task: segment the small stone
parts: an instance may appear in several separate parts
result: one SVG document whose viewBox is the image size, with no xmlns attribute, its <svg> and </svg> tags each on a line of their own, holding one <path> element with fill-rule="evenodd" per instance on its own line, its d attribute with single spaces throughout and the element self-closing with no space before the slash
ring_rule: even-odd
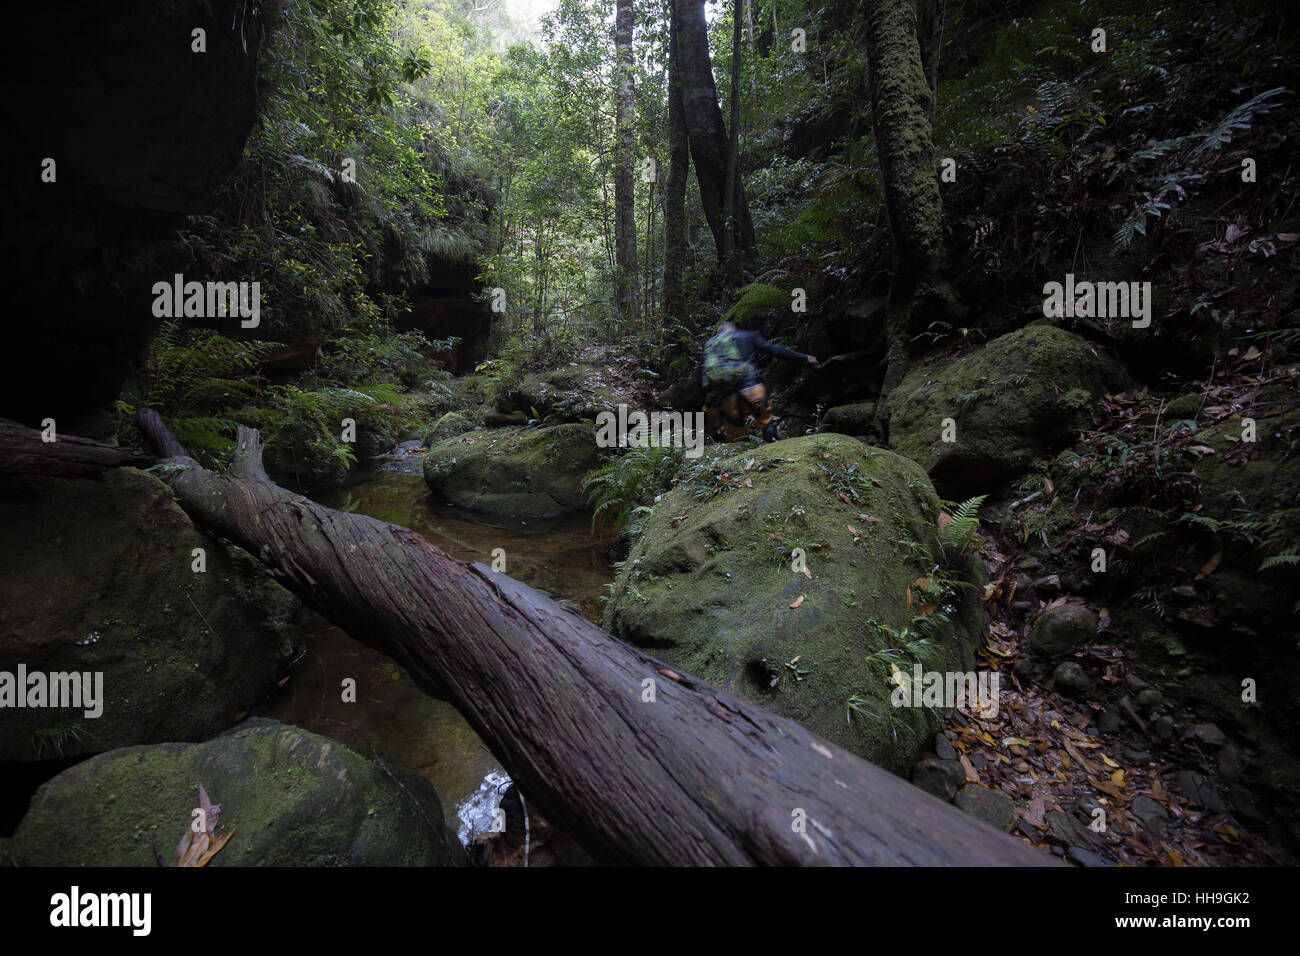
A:
<svg viewBox="0 0 1300 956">
<path fill-rule="evenodd" d="M 1084 867 L 1093 868 L 1117 867 L 1116 863 L 1106 860 L 1090 850 L 1075 846 L 1070 848 L 1067 852 L 1067 857 Z"/>
<path fill-rule="evenodd" d="M 1138 693 L 1136 700 L 1137 707 L 1145 711 L 1157 706 L 1163 701 L 1164 697 L 1162 692 L 1153 688 L 1149 688 Z"/>
<path fill-rule="evenodd" d="M 1045 816 L 1049 835 L 1061 843 L 1070 846 L 1087 844 L 1088 840 L 1086 833 L 1082 832 L 1082 827 L 1074 818 L 1061 811 L 1048 811 Z"/>
<path fill-rule="evenodd" d="M 916 786 L 947 802 L 951 802 L 956 795 L 959 787 L 965 783 L 965 773 L 960 763 L 953 760 L 942 760 L 936 757 L 924 757 L 912 768 L 912 782 Z"/>
<path fill-rule="evenodd" d="M 1057 666 L 1053 672 L 1053 676 L 1057 686 L 1067 693 L 1076 694 L 1085 693 L 1091 686 L 1091 681 L 1086 673 L 1080 665 L 1073 661 L 1064 661 Z"/>
<path fill-rule="evenodd" d="M 1204 724 L 1198 724 L 1193 727 L 1193 732 L 1200 741 L 1210 746 L 1221 746 L 1226 742 L 1226 738 L 1222 730 L 1212 723 L 1206 723 Z"/>
<path fill-rule="evenodd" d="M 955 802 L 958 808 L 1006 832 L 1010 832 L 1017 825 L 1018 817 L 1014 803 L 1005 793 L 976 784 L 968 784 L 957 794 Z"/>
<path fill-rule="evenodd" d="M 1165 808 L 1155 800 L 1145 795 L 1139 795 L 1132 803 L 1131 810 L 1134 815 L 1145 822 L 1167 819 L 1168 814 Z"/>
<path fill-rule="evenodd" d="M 1172 588 L 1172 594 L 1177 597 L 1184 600 L 1197 600 L 1199 597 L 1194 587 L 1187 585 Z"/>
<path fill-rule="evenodd" d="M 1032 582 L 1031 586 L 1035 589 L 1049 595 L 1059 594 L 1062 588 L 1059 576 L 1055 574 L 1051 574 L 1040 578 Z"/>
<path fill-rule="evenodd" d="M 980 753 L 973 753 L 969 755 L 969 759 L 973 767 L 978 771 L 984 770 L 987 766 L 987 761 Z"/>
<path fill-rule="evenodd" d="M 1202 774 L 1192 770 L 1183 770 L 1178 773 L 1178 786 L 1179 792 L 1190 800 L 1209 811 L 1217 813 L 1227 813 L 1227 808 L 1222 799 L 1209 782 Z"/>
<path fill-rule="evenodd" d="M 1163 715 L 1156 720 L 1154 724 L 1154 730 L 1158 739 L 1162 741 L 1168 741 L 1173 737 L 1175 726 L 1173 718 L 1168 715 Z"/>
<path fill-rule="evenodd" d="M 1124 683 L 1131 692 L 1138 693 L 1149 687 L 1149 683 L 1130 671 L 1124 678 Z"/>
<path fill-rule="evenodd" d="M 1236 779 L 1240 769 L 1240 754 L 1237 748 L 1230 744 L 1225 744 L 1218 753 L 1217 762 L 1220 776 L 1228 780 Z"/>
<path fill-rule="evenodd" d="M 1028 591 L 1032 586 L 1032 580 L 1028 575 L 1021 573 L 1017 573 L 1012 576 L 1012 580 L 1016 588 L 1016 593 L 1023 593 Z"/>
<path fill-rule="evenodd" d="M 1121 724 L 1121 720 L 1117 710 L 1108 710 L 1102 712 L 1098 718 L 1097 725 L 1099 731 L 1104 734 L 1111 734 L 1116 733 L 1119 729 Z"/>
<path fill-rule="evenodd" d="M 1265 822 L 1265 817 L 1258 808 L 1250 791 L 1240 784 L 1235 784 L 1230 788 L 1229 797 L 1236 815 L 1247 822 L 1256 823 Z"/>
<path fill-rule="evenodd" d="M 1036 558 L 1032 556 L 1026 556 L 1018 562 L 1020 568 L 1026 572 L 1032 574 L 1043 569 L 1042 563 Z"/>
<path fill-rule="evenodd" d="M 1076 808 L 1083 813 L 1091 818 L 1093 811 L 1102 806 L 1096 796 L 1092 794 L 1083 794 L 1078 799 L 1076 803 Z"/>
<path fill-rule="evenodd" d="M 1030 633 L 1030 645 L 1034 654 L 1045 657 L 1058 657 L 1092 641 L 1096 636 L 1099 618 L 1095 611 L 1083 604 L 1066 604 L 1045 610 L 1037 619 Z"/>
<path fill-rule="evenodd" d="M 958 760 L 958 754 L 956 750 L 944 734 L 937 734 L 935 740 L 935 751 L 938 757 L 943 760 Z"/>
<path fill-rule="evenodd" d="M 1131 763 L 1140 764 L 1144 764 L 1148 763 L 1152 760 L 1152 756 L 1149 751 L 1139 750 L 1127 750 L 1123 752 L 1124 758 Z"/>
<path fill-rule="evenodd" d="M 1034 606 L 1034 603 L 1028 600 L 1014 600 L 1011 605 L 1011 609 L 1014 611 L 1023 613 L 1032 610 Z"/>
</svg>

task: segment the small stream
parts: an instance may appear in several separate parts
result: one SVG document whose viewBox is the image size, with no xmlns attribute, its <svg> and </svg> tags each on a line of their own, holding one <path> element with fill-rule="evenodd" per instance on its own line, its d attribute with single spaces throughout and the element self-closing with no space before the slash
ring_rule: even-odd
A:
<svg viewBox="0 0 1300 956">
<path fill-rule="evenodd" d="M 396 663 L 313 614 L 306 638 L 307 652 L 278 694 L 257 713 L 340 740 L 359 752 L 400 764 L 430 779 L 441 799 L 446 820 L 464 842 L 488 829 L 509 777 L 453 705 L 426 696 Z M 477 519 L 433 500 L 421 473 L 421 458 L 412 458 L 358 471 L 339 489 L 316 497 L 324 505 L 374 516 L 415 530 L 436 546 L 462 560 L 491 563 L 493 548 L 505 549 L 507 574 L 556 598 L 572 601 L 589 620 L 600 622 L 605 585 L 614 579 L 607 557 L 614 537 L 591 532 L 589 514 L 547 520 Z M 350 676 L 356 680 L 356 702 L 342 701 L 342 681 Z"/>
</svg>

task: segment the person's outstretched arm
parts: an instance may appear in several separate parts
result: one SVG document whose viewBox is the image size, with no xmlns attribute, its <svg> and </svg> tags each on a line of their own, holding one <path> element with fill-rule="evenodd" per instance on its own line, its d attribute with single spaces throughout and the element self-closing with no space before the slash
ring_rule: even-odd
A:
<svg viewBox="0 0 1300 956">
<path fill-rule="evenodd" d="M 780 346 L 769 342 L 755 332 L 754 339 L 755 348 L 765 353 L 784 360 L 800 362 L 806 362 L 810 364 L 818 364 L 816 357 Z"/>
</svg>

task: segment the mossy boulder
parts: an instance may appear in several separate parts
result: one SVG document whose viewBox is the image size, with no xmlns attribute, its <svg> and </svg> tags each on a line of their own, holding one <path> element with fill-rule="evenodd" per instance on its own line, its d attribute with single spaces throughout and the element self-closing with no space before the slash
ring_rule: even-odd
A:
<svg viewBox="0 0 1300 956">
<path fill-rule="evenodd" d="M 1127 381 L 1121 368 L 1084 339 L 1055 326 L 1035 325 L 1010 333 L 957 360 L 938 359 L 915 366 L 888 399 L 890 447 L 925 466 L 940 493 L 952 499 L 990 492 L 1029 469 L 1035 461 L 1068 445 L 1080 429 L 1091 426 L 1097 399 L 1104 391 L 1123 389 Z M 945 419 L 951 419 L 955 429 L 954 441 L 945 441 Z"/>
<path fill-rule="evenodd" d="M 431 446 L 441 441 L 472 431 L 478 423 L 478 417 L 467 411 L 451 411 L 441 416 L 435 423 L 430 431 L 424 437 L 425 446 Z"/>
<path fill-rule="evenodd" d="M 552 422 L 578 422 L 585 419 L 593 420 L 600 411 L 611 410 L 621 402 L 635 407 L 640 404 L 630 387 L 616 379 L 607 367 L 592 362 L 573 363 L 557 369 L 526 374 L 515 383 L 502 390 L 497 406 L 503 413 L 523 415 L 526 419 L 545 419 Z"/>
<path fill-rule="evenodd" d="M 736 692 L 899 774 L 912 766 L 935 723 L 923 708 L 891 707 L 891 672 L 881 658 L 867 659 L 893 642 L 902 652 L 916 640 L 922 589 L 934 578 L 939 501 L 928 478 L 916 463 L 843 435 L 816 434 L 759 446 L 710 446 L 699 460 L 683 462 L 683 479 L 657 502 L 615 583 L 604 623 L 611 632 L 685 672 Z M 932 620 L 936 643 L 898 661 L 909 675 L 915 661 L 928 670 L 968 670 L 982 618 L 979 609 L 962 602 L 955 587 L 944 601 L 948 624 Z M 964 578 L 978 584 L 978 570 L 964 569 Z M 876 623 L 894 631 L 891 639 Z"/>
<path fill-rule="evenodd" d="M 539 517 L 559 515 L 581 510 L 586 504 L 578 482 L 598 463 L 594 429 L 587 425 L 576 423 L 540 428 L 511 427 L 473 432 L 439 442 L 431 447 L 424 461 L 424 477 L 432 489 L 452 504 L 476 512 L 498 516 Z"/>
<path fill-rule="evenodd" d="M 464 858 L 458 842 L 446 829 L 438 797 L 428 780 L 402 767 L 374 762 L 336 741 L 272 720 L 255 717 L 207 743 L 127 747 L 102 754 L 61 772 L 38 790 L 9 847 L 16 863 L 29 866 L 158 866 L 153 851 L 154 829 L 163 858 L 170 862 L 199 802 L 197 787 L 201 782 L 212 803 L 220 807 L 217 833 L 235 832 L 207 866 L 422 866 L 455 864 Z"/>
<path fill-rule="evenodd" d="M 102 715 L 85 718 L 83 708 L 0 709 L 0 761 L 27 761 L 49 756 L 82 756 L 132 744 L 205 739 L 227 727 L 274 686 L 301 639 L 301 605 L 247 555 L 198 533 L 161 480 L 134 469 L 117 469 L 98 481 L 48 477 L 0 479 L 0 523 L 5 529 L 5 547 L 0 550 L 0 670 L 14 673 L 21 662 L 31 672 L 103 672 Z M 204 549 L 207 570 L 196 573 L 194 549 Z"/>
<path fill-rule="evenodd" d="M 865 435 L 870 431 L 875 417 L 876 402 L 867 401 L 833 407 L 825 411 L 820 424 L 820 431 L 856 436 Z"/>
<path fill-rule="evenodd" d="M 793 300 L 791 292 L 770 285 L 759 283 L 753 283 L 742 288 L 738 299 L 727 312 L 724 318 L 744 328 L 754 328 L 755 320 L 777 312 L 790 309 Z"/>
</svg>

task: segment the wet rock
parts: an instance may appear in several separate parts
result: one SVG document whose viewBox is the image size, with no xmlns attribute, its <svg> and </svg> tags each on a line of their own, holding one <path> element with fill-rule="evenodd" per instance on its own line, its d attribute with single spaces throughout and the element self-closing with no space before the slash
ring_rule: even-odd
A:
<svg viewBox="0 0 1300 956">
<path fill-rule="evenodd" d="M 37 792 L 13 839 L 13 852 L 21 866 L 156 866 L 150 834 L 156 829 L 160 851 L 169 862 L 190 821 L 200 782 L 220 811 L 218 834 L 233 828 L 232 838 L 207 866 L 415 866 L 448 865 L 465 859 L 458 840 L 447 830 L 438 798 L 428 780 L 398 765 L 379 764 L 330 739 L 267 719 L 255 718 L 206 743 L 155 745 L 117 749 L 77 764 L 46 783 Z"/>
<path fill-rule="evenodd" d="M 965 772 L 961 764 L 955 760 L 945 760 L 934 757 L 923 757 L 912 769 L 912 784 L 950 803 L 960 789 L 965 783 Z"/>
<path fill-rule="evenodd" d="M 1175 728 L 1175 723 L 1172 717 L 1168 715 L 1163 715 L 1154 722 L 1153 727 L 1155 735 L 1160 741 L 1169 741 L 1173 736 Z"/>
<path fill-rule="evenodd" d="M 1141 750 L 1125 750 L 1123 753 L 1124 758 L 1131 763 L 1140 764 L 1144 764 L 1148 763 L 1152 760 L 1152 756 L 1149 751 Z"/>
<path fill-rule="evenodd" d="M 1073 661 L 1064 661 L 1057 665 L 1053 672 L 1053 676 L 1057 687 L 1070 694 L 1084 694 L 1093 686 L 1091 680 L 1081 666 Z"/>
<path fill-rule="evenodd" d="M 1063 655 L 1093 640 L 1096 634 L 1099 621 L 1097 613 L 1086 605 L 1067 603 L 1044 611 L 1035 622 L 1030 633 L 1030 647 L 1037 656 L 1052 657 Z"/>
<path fill-rule="evenodd" d="M 1121 720 L 1118 711 L 1114 709 L 1107 709 L 1101 713 L 1098 718 L 1097 725 L 1100 732 L 1106 734 L 1112 734 L 1118 731 L 1121 725 Z"/>
<path fill-rule="evenodd" d="M 681 671 L 737 693 L 896 773 L 907 774 L 938 726 L 925 707 L 893 706 L 894 689 L 866 657 L 887 644 L 886 637 L 863 622 L 874 619 L 896 630 L 909 625 L 910 615 L 901 596 L 934 566 L 900 542 L 934 533 L 941 505 L 925 475 L 914 462 L 846 436 L 815 434 L 759 446 L 706 446 L 703 458 L 689 466 L 697 477 L 672 487 L 656 505 L 614 583 L 604 620 L 605 629 Z M 940 641 L 927 671 L 970 670 L 981 619 L 978 607 L 959 604 L 949 638 Z M 798 542 L 831 544 L 830 549 L 806 551 L 807 576 L 793 566 L 790 547 Z M 696 496 L 697 488 L 713 489 L 721 475 L 735 476 L 724 489 L 703 501 Z M 868 702 L 846 716 L 846 701 L 855 694 Z M 783 664 L 799 656 L 800 679 Z M 846 487 L 858 497 L 847 502 L 836 496 Z"/>
<path fill-rule="evenodd" d="M 1126 687 L 1131 691 L 1135 693 L 1139 693 L 1150 686 L 1148 682 L 1144 680 L 1135 673 L 1130 672 L 1125 674 L 1124 681 Z"/>
<path fill-rule="evenodd" d="M 1085 828 L 1073 817 L 1061 811 L 1048 811 L 1045 816 L 1049 835 L 1061 843 L 1070 846 L 1086 845 L 1090 842 Z"/>
<path fill-rule="evenodd" d="M 1222 799 L 1209 781 L 1201 774 L 1194 770 L 1180 770 L 1177 776 L 1178 791 L 1187 798 L 1207 810 L 1217 813 L 1227 813 L 1227 808 Z"/>
<path fill-rule="evenodd" d="M 958 753 L 952 744 L 944 734 L 940 733 L 935 736 L 935 751 L 938 757 L 943 760 L 958 760 Z"/>
<path fill-rule="evenodd" d="M 582 478 L 599 463 L 593 429 L 581 423 L 539 428 L 512 427 L 473 432 L 433 444 L 424 461 L 424 478 L 433 490 L 454 505 L 482 514 L 531 518 L 561 515 L 583 510 L 587 499 L 579 486 Z"/>
<path fill-rule="evenodd" d="M 459 410 L 449 412 L 441 416 L 435 423 L 430 431 L 424 436 L 424 443 L 426 447 L 431 447 L 441 441 L 461 435 L 474 429 L 478 423 L 479 416 L 474 415 L 467 411 Z"/>
<path fill-rule="evenodd" d="M 1017 825 L 1018 817 L 1014 803 L 1005 793 L 976 784 L 967 784 L 956 797 L 955 803 L 958 808 L 1006 832 L 1010 832 Z"/>
</svg>

